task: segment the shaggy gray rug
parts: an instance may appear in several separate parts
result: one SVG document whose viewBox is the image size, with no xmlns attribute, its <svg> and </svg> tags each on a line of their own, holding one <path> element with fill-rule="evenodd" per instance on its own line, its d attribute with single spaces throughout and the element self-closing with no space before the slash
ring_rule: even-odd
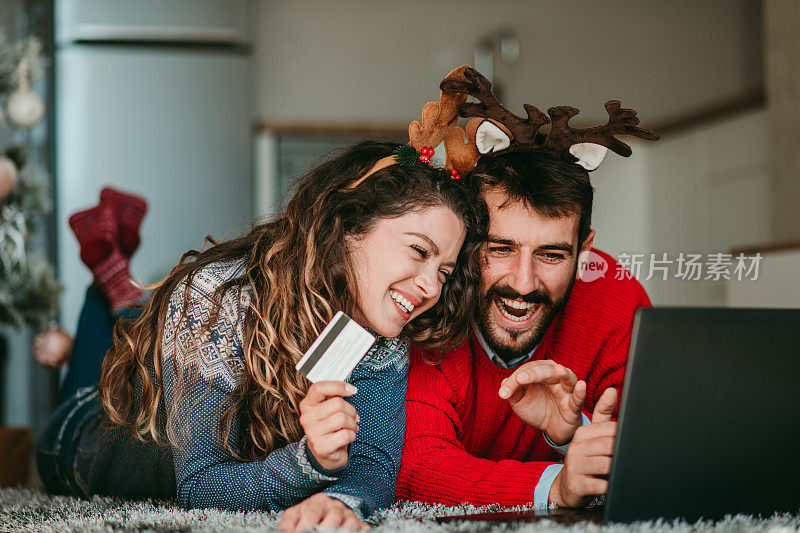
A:
<svg viewBox="0 0 800 533">
<path fill-rule="evenodd" d="M 276 531 L 279 513 L 271 512 L 234 513 L 212 510 L 183 511 L 173 502 L 152 501 L 138 502 L 96 497 L 90 501 L 67 497 L 53 497 L 39 490 L 17 489 L 0 489 L 0 532 L 30 531 L 35 532 L 76 532 L 145 531 L 149 532 Z M 552 533 L 570 530 L 574 533 L 631 533 L 635 531 L 689 533 L 737 533 L 750 531 L 768 533 L 792 533 L 800 531 L 800 517 L 784 515 L 760 520 L 742 516 L 729 517 L 716 523 L 651 522 L 628 525 L 598 526 L 588 524 L 569 527 L 563 527 L 548 521 L 531 524 L 519 524 L 495 526 L 479 522 L 465 522 L 437 525 L 431 517 L 449 514 L 460 514 L 501 509 L 496 506 L 478 508 L 471 506 L 450 507 L 405 503 L 398 503 L 390 509 L 380 512 L 370 520 L 373 526 L 372 533 L 419 532 L 437 530 L 442 533 L 459 533 L 486 532 L 490 530 L 516 532 L 545 531 Z M 517 507 L 509 510 L 521 510 L 526 508 Z"/>
</svg>

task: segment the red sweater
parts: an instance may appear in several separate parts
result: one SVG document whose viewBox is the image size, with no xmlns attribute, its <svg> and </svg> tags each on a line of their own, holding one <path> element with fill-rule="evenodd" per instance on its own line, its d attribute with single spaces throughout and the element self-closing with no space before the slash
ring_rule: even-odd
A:
<svg viewBox="0 0 800 533">
<path fill-rule="evenodd" d="M 397 499 L 449 504 L 465 502 L 477 505 L 496 503 L 507 505 L 525 504 L 533 501 L 535 487 L 544 469 L 560 459 L 545 441 L 542 432 L 524 424 L 512 411 L 508 402 L 498 396 L 500 382 L 514 372 L 494 365 L 471 333 L 459 347 L 445 353 L 442 363 L 430 366 L 424 359 L 436 360 L 438 354 L 427 352 L 417 347 L 412 347 L 407 396 L 407 416 L 406 435 L 397 487 Z M 610 262 L 605 277 L 588 283 L 577 280 L 565 309 L 555 320 L 534 353 L 533 360 L 551 359 L 572 369 L 579 378 L 587 382 L 588 395 L 583 411 L 590 414 L 604 389 L 612 386 L 621 392 L 627 361 L 634 314 L 637 308 L 650 306 L 649 298 L 637 280 L 616 280 L 617 263 L 609 255 L 594 250 Z"/>
</svg>

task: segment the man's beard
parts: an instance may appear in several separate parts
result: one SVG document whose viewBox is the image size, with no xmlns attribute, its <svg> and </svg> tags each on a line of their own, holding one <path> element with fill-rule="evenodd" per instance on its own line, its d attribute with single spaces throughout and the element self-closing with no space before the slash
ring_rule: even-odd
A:
<svg viewBox="0 0 800 533">
<path fill-rule="evenodd" d="M 491 350 L 504 361 L 509 362 L 528 354 L 539 344 L 550 326 L 566 305 L 576 278 L 574 274 L 570 283 L 563 295 L 554 302 L 550 293 L 542 289 L 538 289 L 525 295 L 520 294 L 507 285 L 495 285 L 487 289 L 479 304 L 475 321 L 478 329 Z M 542 304 L 538 317 L 530 328 L 523 330 L 505 329 L 490 320 L 491 308 L 499 297 L 514 300 L 520 298 L 527 303 Z M 531 335 L 522 345 L 507 345 L 498 333 L 498 328 L 510 337 L 512 343 L 516 343 L 519 338 L 526 335 Z"/>
</svg>

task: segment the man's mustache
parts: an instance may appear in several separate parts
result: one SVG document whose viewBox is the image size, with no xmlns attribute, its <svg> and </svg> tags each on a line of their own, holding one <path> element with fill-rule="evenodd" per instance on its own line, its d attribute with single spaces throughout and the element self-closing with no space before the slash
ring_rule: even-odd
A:
<svg viewBox="0 0 800 533">
<path fill-rule="evenodd" d="M 527 294 L 522 295 L 509 286 L 505 285 L 503 286 L 492 286 L 487 292 L 487 298 L 493 299 L 499 297 L 514 300 L 521 298 L 523 302 L 537 304 L 553 304 L 547 292 L 540 289 L 535 290 Z"/>
</svg>

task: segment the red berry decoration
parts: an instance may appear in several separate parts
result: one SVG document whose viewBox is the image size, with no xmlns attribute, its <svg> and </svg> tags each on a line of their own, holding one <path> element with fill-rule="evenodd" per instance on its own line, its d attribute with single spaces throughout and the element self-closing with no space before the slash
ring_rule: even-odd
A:
<svg viewBox="0 0 800 533">
<path fill-rule="evenodd" d="M 450 169 L 451 179 L 458 180 L 460 180 L 460 176 L 457 170 L 455 169 Z"/>
<path fill-rule="evenodd" d="M 420 160 L 426 163 L 429 162 L 429 156 L 425 155 L 423 155 L 419 157 Z"/>
<path fill-rule="evenodd" d="M 435 151 L 434 149 L 426 147 L 422 147 L 424 148 L 421 148 L 420 153 L 424 156 L 430 157 L 434 155 Z"/>
</svg>

